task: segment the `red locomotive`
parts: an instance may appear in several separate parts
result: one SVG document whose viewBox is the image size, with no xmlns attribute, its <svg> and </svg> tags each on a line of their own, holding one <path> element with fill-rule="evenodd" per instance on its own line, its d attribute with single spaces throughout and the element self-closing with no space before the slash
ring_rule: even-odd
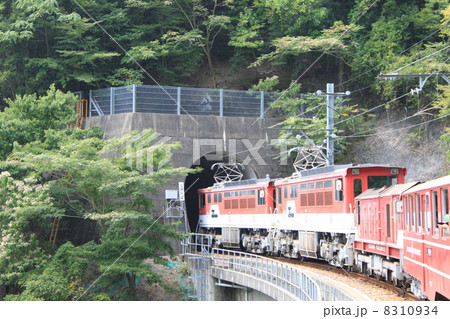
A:
<svg viewBox="0 0 450 319">
<path fill-rule="evenodd" d="M 375 165 L 340 165 L 313 169 L 282 179 L 257 179 L 220 183 L 208 188 L 199 190 L 199 229 L 214 236 L 215 245 L 230 248 L 239 248 L 247 251 L 301 259 L 305 257 L 325 260 L 333 265 L 344 266 L 379 277 L 398 285 L 410 284 L 412 290 L 416 295 L 433 300 L 449 298 L 450 273 L 443 268 L 445 261 L 450 262 L 448 230 L 448 188 L 450 184 L 450 177 L 424 183 L 404 183 L 406 168 Z"/>
</svg>

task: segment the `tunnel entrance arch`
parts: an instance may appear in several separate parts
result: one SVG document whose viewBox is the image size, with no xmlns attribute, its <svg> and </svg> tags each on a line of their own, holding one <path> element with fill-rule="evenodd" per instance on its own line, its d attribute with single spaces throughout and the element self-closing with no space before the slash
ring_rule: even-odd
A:
<svg viewBox="0 0 450 319">
<path fill-rule="evenodd" d="M 215 153 L 208 153 L 200 157 L 190 168 L 202 168 L 201 172 L 194 174 L 189 174 L 185 180 L 185 203 L 190 232 L 195 232 L 197 229 L 199 214 L 198 209 L 199 205 L 197 193 L 198 189 L 213 186 L 215 182 L 214 177 L 215 170 L 211 169 L 214 164 L 219 163 L 229 162 L 229 154 L 219 155 Z M 246 179 L 259 178 L 259 177 L 251 165 L 244 165 L 245 169 L 242 171 L 243 175 L 242 179 Z M 241 159 L 236 158 L 236 163 L 242 163 Z"/>
</svg>

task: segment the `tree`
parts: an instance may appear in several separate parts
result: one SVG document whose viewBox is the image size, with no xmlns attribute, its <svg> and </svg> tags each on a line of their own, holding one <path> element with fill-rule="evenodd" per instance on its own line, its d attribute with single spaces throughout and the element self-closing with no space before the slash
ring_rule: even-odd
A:
<svg viewBox="0 0 450 319">
<path fill-rule="evenodd" d="M 446 153 L 447 163 L 447 174 L 450 170 L 450 128 L 448 116 L 450 116 L 450 85 L 446 84 L 448 85 L 443 85 L 438 87 L 442 93 L 437 100 L 433 103 L 432 107 L 439 110 L 438 116 L 443 119 L 445 124 L 445 128 L 443 133 L 440 137 L 440 141 L 441 147 Z"/>
<path fill-rule="evenodd" d="M 44 185 L 38 184 L 36 179 L 32 178 L 27 178 L 23 181 L 14 179 L 8 171 L 3 171 L 0 175 L 0 267 L 2 270 L 0 274 L 0 284 L 17 285 L 19 281 L 26 277 L 28 271 L 43 267 L 50 258 L 46 251 L 46 248 L 38 234 L 43 232 L 42 224 L 44 226 L 47 219 L 61 215 L 62 211 L 54 206 L 49 195 L 49 187 Z"/>
<path fill-rule="evenodd" d="M 29 94 L 22 96 L 16 96 L 16 100 L 8 99 L 5 101 L 10 105 L 4 111 L 0 113 L 0 160 L 5 158 L 13 149 L 14 143 L 23 145 L 27 143 L 39 140 L 44 141 L 46 130 L 59 130 L 74 122 L 76 118 L 75 108 L 76 98 L 72 93 L 64 93 L 58 90 L 52 85 L 45 96 L 38 96 L 35 94 Z"/>
<path fill-rule="evenodd" d="M 183 239 L 183 236 L 172 229 L 173 225 L 161 225 L 152 215 L 151 210 L 153 203 L 148 194 L 156 193 L 166 180 L 175 176 L 185 175 L 192 170 L 184 168 L 173 168 L 167 162 L 173 149 L 178 148 L 179 144 L 152 145 L 157 135 L 149 129 L 139 134 L 134 132 L 117 139 L 105 140 L 101 139 L 102 132 L 96 129 L 84 131 L 76 129 L 59 131 L 48 130 L 44 141 L 38 141 L 22 146 L 18 145 L 3 166 L 37 174 L 49 188 L 49 192 L 58 200 L 67 204 L 63 206 L 65 214 L 97 220 L 101 235 L 99 243 L 85 246 L 91 253 L 101 275 L 99 282 L 92 282 L 106 288 L 120 277 L 127 278 L 130 295 L 135 293 L 136 276 L 145 277 L 148 281 L 163 282 L 144 261 L 149 258 L 158 263 L 164 263 L 163 253 L 174 254 L 172 247 L 162 239 L 167 238 Z M 139 137 L 139 149 L 122 148 L 128 140 Z M 145 154 L 149 154 L 142 165 L 136 165 L 136 160 Z M 154 168 L 151 173 L 144 173 L 150 167 Z"/>
<path fill-rule="evenodd" d="M 294 57 L 298 60 L 303 59 L 306 55 L 306 61 L 312 61 L 311 54 L 315 57 L 319 52 L 319 57 L 326 55 L 330 56 L 337 60 L 339 67 L 339 71 L 338 78 L 343 80 L 344 66 L 349 66 L 345 59 L 348 45 L 345 40 L 349 38 L 350 34 L 359 28 L 353 25 L 347 26 L 340 22 L 336 22 L 330 29 L 323 30 L 321 35 L 315 38 L 308 36 L 286 36 L 273 40 L 272 43 L 275 50 L 269 53 L 260 55 L 255 62 L 250 65 L 253 67 L 258 67 L 265 63 L 269 62 L 276 65 L 281 65 L 288 64 L 290 58 Z M 303 62 L 300 66 L 307 67 Z M 305 71 L 300 75 L 305 75 Z"/>
<path fill-rule="evenodd" d="M 324 96 L 318 96 L 315 94 L 300 94 L 301 86 L 293 81 L 289 88 L 278 93 L 278 98 L 270 104 L 270 108 L 282 112 L 284 119 L 278 125 L 281 129 L 276 147 L 287 150 L 297 147 L 310 148 L 323 147 L 326 139 L 326 104 L 324 100 Z M 344 125 L 335 128 L 334 133 L 338 135 L 336 149 L 337 152 L 342 154 L 347 148 L 350 143 L 344 138 L 339 138 L 339 134 L 350 133 L 354 134 L 367 128 L 371 124 L 367 120 L 371 118 L 370 114 L 366 118 L 358 117 L 352 118 L 353 115 L 365 110 L 360 108 L 356 105 L 347 105 L 349 101 L 345 99 L 339 99 L 334 108 L 335 114 L 335 121 L 343 121 Z M 257 85 L 252 88 L 255 90 L 270 90 L 278 85 L 278 77 L 272 77 L 262 81 Z M 289 152 L 282 152 L 279 159 L 284 160 L 289 156 Z"/>
<path fill-rule="evenodd" d="M 111 60 L 120 55 L 104 42 L 101 29 L 93 22 L 89 22 L 87 18 L 82 18 L 82 12 L 78 6 L 67 0 L 18 0 L 5 2 L 0 8 L 0 86 L 3 98 L 7 97 L 11 98 L 18 94 L 34 93 L 43 94 L 50 84 L 55 83 L 60 87 L 77 91 L 87 87 L 93 87 L 104 86 L 107 76 L 112 74 L 114 70 L 110 68 Z M 87 10 L 110 7 L 111 11 L 98 19 L 106 18 L 104 28 L 109 29 L 109 23 L 114 24 L 117 20 L 118 10 L 125 10 L 115 8 L 116 3 L 99 5 L 94 2 L 84 2 L 84 6 Z"/>
<path fill-rule="evenodd" d="M 225 10 L 231 6 L 231 0 L 219 0 L 209 1 L 195 0 L 183 1 L 183 3 L 177 0 L 171 0 L 169 1 L 165 1 L 165 4 L 170 6 L 182 13 L 188 26 L 184 34 L 181 35 L 184 37 L 189 36 L 189 38 L 193 39 L 192 44 L 201 48 L 206 57 L 209 71 L 211 75 L 213 83 L 213 87 L 217 89 L 217 78 L 214 66 L 212 53 L 216 39 L 221 32 L 223 30 L 228 28 L 230 23 L 230 17 L 225 14 Z"/>
</svg>

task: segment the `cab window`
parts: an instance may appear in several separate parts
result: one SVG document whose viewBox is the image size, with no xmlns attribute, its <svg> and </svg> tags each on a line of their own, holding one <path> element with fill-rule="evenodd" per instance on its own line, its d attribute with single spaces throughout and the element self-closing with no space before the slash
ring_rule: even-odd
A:
<svg viewBox="0 0 450 319">
<path fill-rule="evenodd" d="M 343 179 L 341 178 L 335 180 L 335 201 L 343 201 Z"/>
<path fill-rule="evenodd" d="M 444 236 L 449 236 L 449 215 L 448 196 L 448 189 L 442 189 L 441 192 L 441 197 L 442 217 L 442 224 L 444 228 L 443 232 Z"/>
<path fill-rule="evenodd" d="M 362 193 L 362 183 L 361 179 L 354 179 L 353 182 L 353 189 L 354 197 L 356 197 Z"/>
<path fill-rule="evenodd" d="M 417 229 L 418 233 L 422 225 L 421 220 L 422 222 L 421 213 L 422 213 L 420 199 L 420 195 L 418 194 L 415 195 L 416 203 L 416 211 Z"/>
<path fill-rule="evenodd" d="M 431 194 L 431 209 L 432 227 L 434 234 L 436 234 L 437 235 L 439 231 L 438 226 L 438 205 L 437 207 L 438 202 L 438 198 L 437 191 L 433 191 Z"/>
<path fill-rule="evenodd" d="M 281 205 L 282 203 L 282 189 L 281 187 L 277 187 L 277 196 L 278 204 Z"/>
<path fill-rule="evenodd" d="M 410 228 L 409 225 L 409 218 L 408 220 L 409 214 L 409 210 L 407 196 L 405 196 L 403 200 L 404 213 L 405 223 L 405 230 Z"/>
<path fill-rule="evenodd" d="M 200 194 L 199 198 L 200 204 L 200 208 L 205 208 L 205 194 Z"/>
<path fill-rule="evenodd" d="M 397 183 L 397 176 L 369 176 L 368 179 L 368 187 L 369 189 L 373 188 L 377 189 L 386 186 L 396 185 Z"/>
<path fill-rule="evenodd" d="M 258 205 L 265 205 L 265 194 L 264 189 L 259 189 L 258 192 Z"/>
<path fill-rule="evenodd" d="M 410 195 L 408 197 L 409 201 L 410 217 L 411 225 L 411 229 L 412 231 L 415 227 L 415 224 L 416 216 L 414 208 L 413 197 L 414 196 Z"/>
</svg>

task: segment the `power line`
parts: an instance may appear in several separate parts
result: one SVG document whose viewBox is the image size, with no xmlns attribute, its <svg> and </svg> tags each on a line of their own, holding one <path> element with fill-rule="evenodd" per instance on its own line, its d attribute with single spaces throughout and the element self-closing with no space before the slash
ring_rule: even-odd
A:
<svg viewBox="0 0 450 319">
<path fill-rule="evenodd" d="M 450 48 L 450 44 L 449 46 L 447 46 L 426 56 L 410 63 L 394 71 L 388 73 L 388 74 L 390 73 L 394 74 L 406 68 L 407 67 L 412 65 L 436 54 L 446 49 Z"/>
<path fill-rule="evenodd" d="M 349 138 L 368 137 L 386 134 L 398 131 L 406 130 L 412 128 L 445 118 L 449 116 L 450 116 L 450 114 L 444 116 L 428 120 L 429 121 L 422 122 L 406 127 L 393 130 L 389 132 L 383 132 L 364 135 L 359 135 L 341 136 L 337 136 L 340 138 Z M 284 155 L 289 153 L 289 149 L 288 151 L 284 151 L 282 152 L 264 155 L 260 156 L 260 157 L 264 159 L 268 158 L 272 158 L 276 156 Z M 245 153 L 250 151 L 251 150 L 256 150 L 260 148 L 260 147 L 256 148 L 255 148 L 235 153 L 234 155 L 241 153 Z M 276 146 L 273 144 L 265 146 L 272 146 Z M 390 123 L 393 124 L 395 123 Z"/>
<path fill-rule="evenodd" d="M 450 114 L 449 114 L 423 122 L 406 127 L 395 129 L 388 132 L 380 132 L 371 134 L 361 135 L 341 136 L 341 138 L 351 138 L 368 137 L 380 135 L 387 134 L 399 131 L 406 130 L 419 126 L 435 121 L 443 119 L 449 116 L 450 116 Z"/>
<path fill-rule="evenodd" d="M 370 109 L 353 116 L 344 120 L 342 120 L 334 124 L 337 125 L 346 122 L 355 118 L 371 112 L 381 107 L 388 105 L 388 104 L 396 101 L 406 96 L 411 94 L 411 92 L 409 92 L 404 94 L 389 101 L 374 107 Z"/>
<path fill-rule="evenodd" d="M 354 118 L 362 115 L 372 111 L 388 104 L 406 96 L 409 94 L 412 94 L 412 92 L 409 92 L 405 94 L 390 101 L 377 106 L 362 113 L 356 115 L 350 118 L 343 120 L 339 122 L 335 123 L 335 125 L 345 122 Z M 436 71 L 436 73 L 440 73 L 439 72 L 442 67 L 441 65 Z M 449 58 L 447 58 L 445 62 L 448 61 Z M 447 48 L 450 47 L 450 46 L 447 46 Z M 442 51 L 442 50 L 443 49 L 439 50 Z M 424 58 L 420 59 L 423 60 L 423 59 Z M 418 62 L 417 60 L 416 62 Z"/>
<path fill-rule="evenodd" d="M 400 123 L 417 116 L 423 115 L 423 112 L 427 110 L 425 109 L 412 115 L 404 118 L 404 119 L 393 122 L 390 123 L 382 126 L 375 127 L 359 133 L 359 134 L 363 134 L 372 131 L 382 128 L 394 125 Z M 424 108 L 428 107 L 430 105 L 435 102 L 438 98 L 435 98 L 434 100 L 427 104 Z M 346 136 L 341 136 L 344 137 Z"/>
<path fill-rule="evenodd" d="M 124 52 L 126 56 L 128 56 L 146 75 L 160 88 L 178 105 L 178 102 L 167 92 L 165 88 L 161 86 L 157 80 L 134 58 L 112 35 L 88 12 L 77 0 L 73 0 L 87 16 L 94 21 L 105 34 Z M 199 123 L 180 105 L 181 109 L 183 109 L 188 116 L 199 126 Z"/>
<path fill-rule="evenodd" d="M 447 22 L 447 24 L 436 30 L 421 40 L 415 43 L 395 56 L 385 61 L 365 72 L 359 75 L 341 83 L 336 85 L 336 87 L 338 87 L 350 82 L 351 82 L 368 73 L 376 69 L 385 64 L 390 62 L 395 58 L 399 56 L 408 51 L 417 45 L 421 43 L 441 30 L 449 24 Z M 372 86 L 370 86 L 359 90 L 360 91 L 368 88 Z"/>
</svg>

